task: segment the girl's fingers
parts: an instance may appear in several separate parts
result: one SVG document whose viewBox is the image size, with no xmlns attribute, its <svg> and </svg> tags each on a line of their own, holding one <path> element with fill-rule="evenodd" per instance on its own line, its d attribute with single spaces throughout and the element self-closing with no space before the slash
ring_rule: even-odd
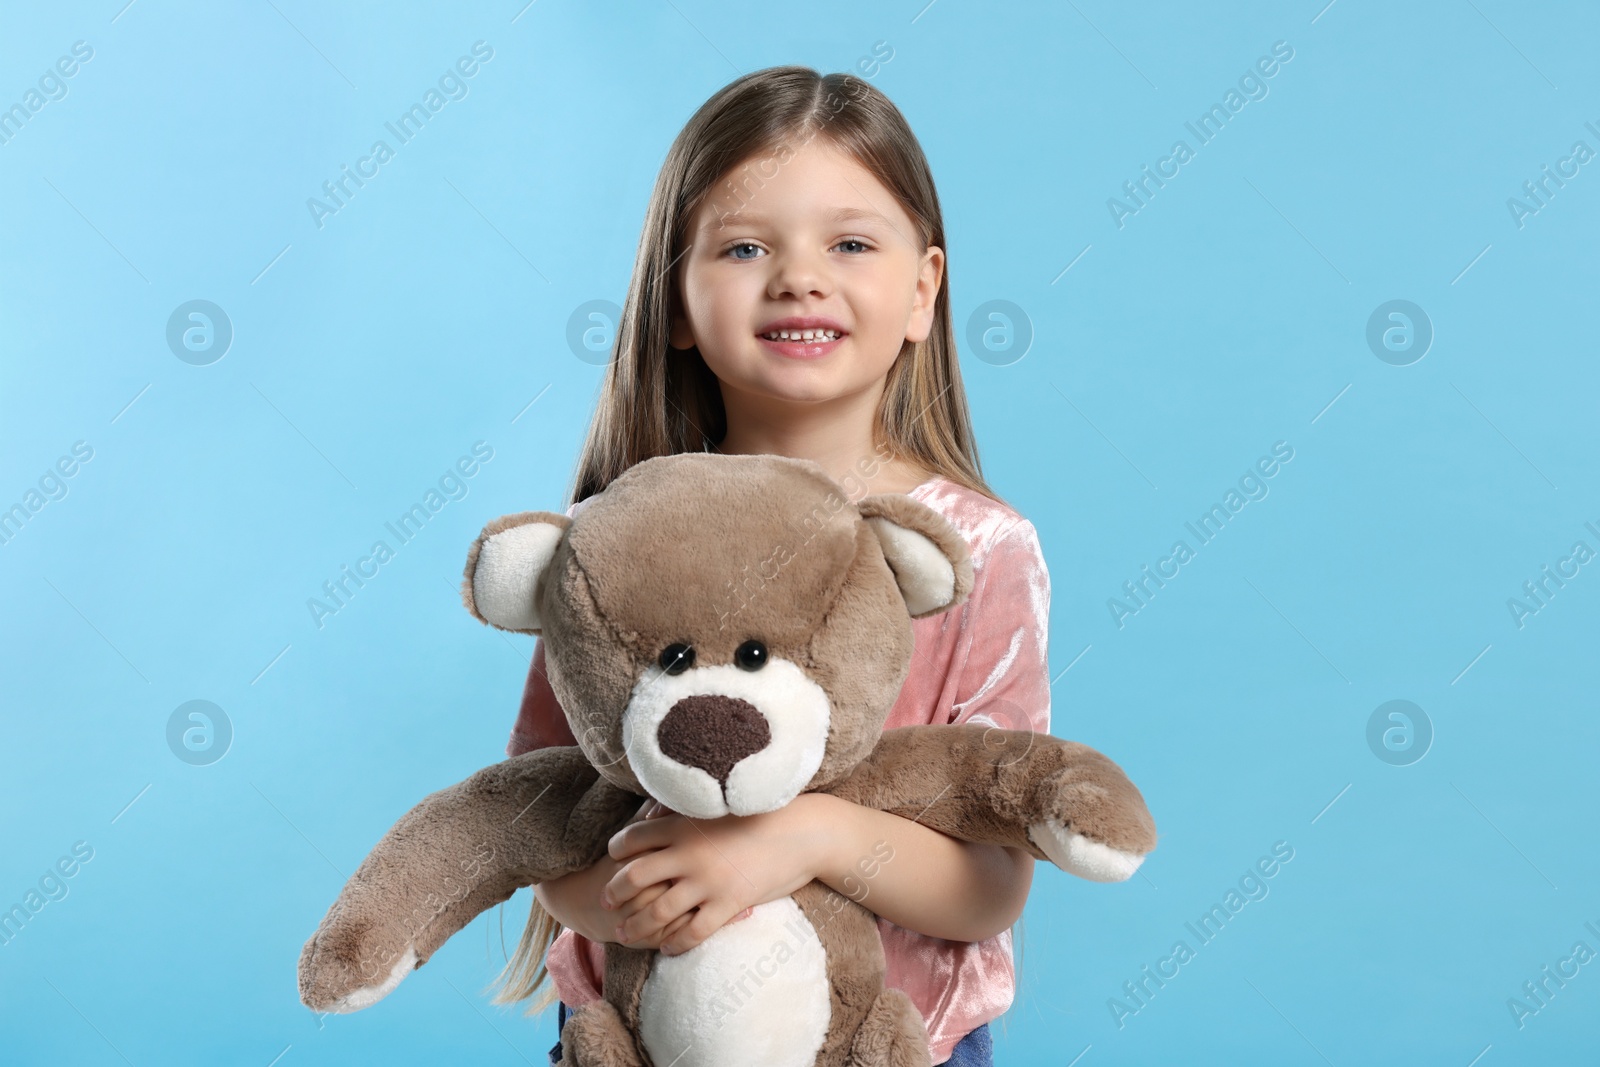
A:
<svg viewBox="0 0 1600 1067">
<path fill-rule="evenodd" d="M 694 919 L 683 929 L 663 939 L 659 950 L 665 954 L 674 955 L 696 946 L 730 921 L 735 913 L 727 906 L 720 907 L 703 905 L 696 910 Z"/>
<path fill-rule="evenodd" d="M 629 823 L 612 835 L 608 843 L 608 852 L 611 858 L 620 861 L 643 850 L 660 847 L 669 843 L 671 839 L 671 830 L 659 815 L 648 814 L 643 818 Z"/>
<path fill-rule="evenodd" d="M 660 852 L 652 852 L 624 863 L 601 890 L 601 902 L 603 907 L 620 908 L 643 890 L 658 882 L 668 881 L 682 873 L 669 865 L 674 861 Z"/>
<path fill-rule="evenodd" d="M 671 887 L 672 883 L 668 882 L 659 882 L 645 888 L 620 907 L 613 909 L 616 914 L 615 922 L 621 923 L 641 909 L 651 904 Z"/>
<path fill-rule="evenodd" d="M 649 905 L 639 908 L 635 913 L 619 923 L 615 931 L 617 940 L 626 945 L 655 936 L 685 914 L 692 912 L 704 897 L 704 891 L 692 881 L 680 881 L 673 885 Z"/>
<path fill-rule="evenodd" d="M 708 933 L 691 943 L 686 943 L 684 938 L 678 937 L 679 933 L 699 916 L 701 910 L 697 907 L 689 910 L 667 925 L 656 938 L 656 947 L 662 950 L 672 945 L 672 951 L 668 954 L 676 954 L 689 950 L 710 934 Z M 729 922 L 735 922 L 747 917 L 752 913 L 753 908 L 747 907 L 730 919 Z"/>
<path fill-rule="evenodd" d="M 657 947 L 684 927 L 694 918 L 697 912 L 694 908 L 675 919 L 663 930 L 657 940 Z"/>
</svg>

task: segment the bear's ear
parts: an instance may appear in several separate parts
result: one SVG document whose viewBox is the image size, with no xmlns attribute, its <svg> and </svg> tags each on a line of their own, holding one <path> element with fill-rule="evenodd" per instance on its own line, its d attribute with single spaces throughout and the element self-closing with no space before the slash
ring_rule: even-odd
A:
<svg viewBox="0 0 1600 1067">
<path fill-rule="evenodd" d="M 461 591 L 466 609 L 482 622 L 504 630 L 542 635 L 543 623 L 538 614 L 536 598 L 538 587 L 558 545 L 573 520 L 558 513 L 535 511 L 502 516 L 488 523 L 470 548 Z"/>
<path fill-rule="evenodd" d="M 943 516 L 905 494 L 872 494 L 857 501 L 856 508 L 879 539 L 884 556 L 894 574 L 911 617 L 917 619 L 964 603 L 973 586 L 973 569 L 966 542 Z"/>
</svg>

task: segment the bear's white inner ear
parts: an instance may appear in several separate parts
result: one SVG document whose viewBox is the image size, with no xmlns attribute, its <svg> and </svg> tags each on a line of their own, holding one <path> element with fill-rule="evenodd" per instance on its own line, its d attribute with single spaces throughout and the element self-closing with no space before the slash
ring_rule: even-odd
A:
<svg viewBox="0 0 1600 1067">
<path fill-rule="evenodd" d="M 894 573 L 910 614 L 914 618 L 947 606 L 953 601 L 955 583 L 955 572 L 949 558 L 933 541 L 921 533 L 880 516 L 873 516 L 865 519 L 878 537 L 885 557 Z"/>
<path fill-rule="evenodd" d="M 479 613 L 492 625 L 507 630 L 538 633 L 543 629 L 535 600 L 537 585 L 565 531 L 562 527 L 546 522 L 531 522 L 497 533 L 482 543 L 473 576 L 473 599 Z"/>
</svg>

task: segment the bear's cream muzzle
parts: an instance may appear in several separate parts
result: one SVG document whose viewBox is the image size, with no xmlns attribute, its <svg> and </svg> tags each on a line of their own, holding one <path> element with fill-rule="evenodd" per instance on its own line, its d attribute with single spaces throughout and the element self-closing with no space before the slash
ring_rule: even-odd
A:
<svg viewBox="0 0 1600 1067">
<path fill-rule="evenodd" d="M 667 808 L 694 818 L 758 814 L 781 808 L 806 788 L 825 756 L 831 707 L 825 691 L 792 661 L 774 657 L 754 672 L 729 664 L 691 668 L 675 675 L 652 665 L 635 686 L 622 720 L 622 738 L 627 762 L 641 785 Z"/>
</svg>

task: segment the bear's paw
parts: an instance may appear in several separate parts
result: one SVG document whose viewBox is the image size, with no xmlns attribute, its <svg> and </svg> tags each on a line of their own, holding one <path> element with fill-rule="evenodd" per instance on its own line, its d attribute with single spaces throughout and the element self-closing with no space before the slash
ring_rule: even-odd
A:
<svg viewBox="0 0 1600 1067">
<path fill-rule="evenodd" d="M 368 966 L 354 966 L 353 955 L 335 950 L 340 938 L 336 936 L 329 939 L 334 944 L 319 944 L 315 936 L 303 952 L 300 968 L 299 981 L 302 1004 L 318 1012 L 345 1014 L 361 1010 L 375 1004 L 395 989 L 419 964 L 414 947 L 408 944 L 379 982 L 369 981 L 380 972 Z M 357 985 L 364 978 L 368 984 Z"/>
<path fill-rule="evenodd" d="M 1116 882 L 1128 880 L 1144 861 L 1143 855 L 1117 849 L 1070 830 L 1052 819 L 1032 824 L 1029 829 L 1030 838 L 1057 866 L 1071 874 L 1095 882 Z"/>
</svg>

